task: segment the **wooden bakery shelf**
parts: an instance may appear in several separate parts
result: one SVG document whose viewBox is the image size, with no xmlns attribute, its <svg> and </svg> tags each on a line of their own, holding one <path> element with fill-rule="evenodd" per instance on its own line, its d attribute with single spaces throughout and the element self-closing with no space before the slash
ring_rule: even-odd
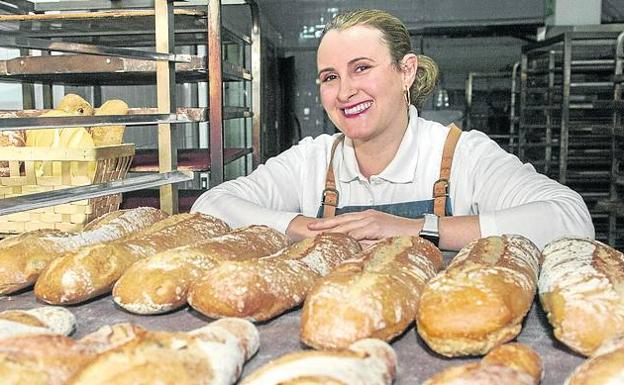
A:
<svg viewBox="0 0 624 385">
<path fill-rule="evenodd" d="M 211 164 L 210 154 L 208 149 L 178 149 L 177 156 L 178 163 L 177 166 L 179 170 L 198 172 L 210 171 L 212 162 Z M 157 150 L 144 150 L 137 150 L 132 165 L 131 163 L 130 172 L 158 172 L 158 154 Z M 252 153 L 252 148 L 224 148 L 224 163 L 226 164 Z"/>
<path fill-rule="evenodd" d="M 172 312 L 155 316 L 143 316 L 127 313 L 114 304 L 110 295 L 94 299 L 85 304 L 67 307 L 77 318 L 77 329 L 72 337 L 80 338 L 104 325 L 125 322 L 131 322 L 153 330 L 178 331 L 187 331 L 204 326 L 212 320 L 192 310 L 182 309 Z M 544 362 L 544 376 L 540 385 L 561 385 L 572 371 L 585 360 L 554 339 L 551 328 L 537 299 L 523 323 L 523 329 L 516 341 L 526 344 L 538 352 Z M 429 377 L 446 368 L 478 360 L 479 358 L 446 359 L 432 352 L 417 334 L 412 325 L 408 330 L 392 342 L 392 347 L 397 354 L 398 362 L 397 378 L 393 385 L 407 385 L 420 384 Z M 293 310 L 273 320 L 256 325 L 259 331 L 261 344 L 259 351 L 244 367 L 243 378 L 261 366 L 285 354 L 306 349 L 299 339 L 300 310 Z M 42 305 L 35 298 L 31 290 L 15 295 L 0 297 L 0 307 L 4 310 L 33 308 Z M 447 254 L 444 261 L 449 261 L 451 255 Z"/>
<path fill-rule="evenodd" d="M 153 84 L 156 79 L 156 61 L 136 59 L 124 57 L 85 55 L 59 55 L 55 56 L 26 56 L 0 61 L 0 81 L 39 82 L 79 86 L 86 85 L 116 85 Z M 183 63 L 175 63 L 176 82 L 180 83 L 197 82 L 204 82 L 208 80 L 208 70 L 206 57 L 185 55 L 190 61 Z M 252 80 L 252 74 L 244 68 L 227 63 L 223 63 L 223 79 L 227 81 Z"/>
</svg>

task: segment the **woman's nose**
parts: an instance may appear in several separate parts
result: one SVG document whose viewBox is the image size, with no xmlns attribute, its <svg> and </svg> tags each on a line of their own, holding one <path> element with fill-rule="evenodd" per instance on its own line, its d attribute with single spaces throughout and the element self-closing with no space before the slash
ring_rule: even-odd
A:
<svg viewBox="0 0 624 385">
<path fill-rule="evenodd" d="M 343 102 L 347 102 L 357 93 L 357 89 L 351 80 L 347 78 L 341 78 L 340 83 L 340 88 L 338 93 L 338 97 L 339 101 Z"/>
</svg>

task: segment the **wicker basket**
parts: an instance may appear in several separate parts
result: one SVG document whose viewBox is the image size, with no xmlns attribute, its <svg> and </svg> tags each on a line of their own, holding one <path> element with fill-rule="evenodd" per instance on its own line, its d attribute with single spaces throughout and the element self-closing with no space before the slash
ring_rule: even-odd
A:
<svg viewBox="0 0 624 385">
<path fill-rule="evenodd" d="M 0 176 L 0 199 L 73 187 L 124 179 L 134 156 L 135 149 L 133 143 L 84 149 L 21 147 L 3 147 L 0 151 L 0 162 L 9 163 L 9 176 Z M 0 216 L 0 234 L 14 234 L 39 229 L 56 229 L 64 231 L 80 231 L 90 221 L 106 213 L 117 210 L 121 202 L 121 193 L 107 196 L 65 204 Z M 42 173 L 44 167 L 54 172 Z"/>
</svg>

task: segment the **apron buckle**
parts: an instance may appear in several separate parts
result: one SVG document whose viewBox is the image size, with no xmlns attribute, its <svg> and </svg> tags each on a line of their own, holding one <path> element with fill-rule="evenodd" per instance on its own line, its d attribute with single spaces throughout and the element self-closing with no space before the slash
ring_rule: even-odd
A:
<svg viewBox="0 0 624 385">
<path fill-rule="evenodd" d="M 449 195 L 449 183 L 448 179 L 439 179 L 434 183 L 433 188 L 433 197 L 435 198 L 448 197 Z"/>
<path fill-rule="evenodd" d="M 338 205 L 339 193 L 337 189 L 328 187 L 323 190 L 323 194 L 322 203 L 324 205 L 328 205 L 336 207 Z"/>
</svg>

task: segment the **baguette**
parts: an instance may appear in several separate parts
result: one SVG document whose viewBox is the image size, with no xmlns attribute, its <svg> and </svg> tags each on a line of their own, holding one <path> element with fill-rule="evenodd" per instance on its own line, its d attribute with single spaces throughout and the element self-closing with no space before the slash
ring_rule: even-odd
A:
<svg viewBox="0 0 624 385">
<path fill-rule="evenodd" d="M 393 349 L 385 342 L 375 339 L 364 339 L 351 344 L 346 350 L 336 351 L 304 351 L 289 354 L 270 362 L 242 380 L 241 385 L 300 385 L 304 384 L 329 385 L 388 385 L 392 383 L 396 375 L 397 365 L 397 358 Z"/>
<path fill-rule="evenodd" d="M 43 301 L 52 304 L 73 304 L 83 302 L 96 296 L 110 292 L 113 285 L 132 264 L 140 259 L 150 257 L 162 251 L 195 242 L 199 239 L 221 235 L 230 230 L 226 223 L 216 218 L 201 214 L 177 214 L 161 221 L 131 236 L 115 242 L 88 247 L 53 261 L 41 275 L 35 286 L 35 295 Z"/>
<path fill-rule="evenodd" d="M 480 361 L 446 369 L 426 381 L 422 385 L 498 385 L 503 384 L 526 385 L 537 385 L 541 380 L 543 373 L 543 366 L 540 356 L 528 346 L 517 343 L 511 343 L 496 347 Z"/>
<path fill-rule="evenodd" d="M 600 242 L 581 238 L 564 238 L 548 244 L 543 251 L 544 263 L 539 282 L 539 294 L 542 305 L 554 330 L 554 336 L 571 349 L 584 355 L 589 356 L 605 341 L 619 334 L 624 334 L 624 254 Z"/>
<path fill-rule="evenodd" d="M 529 310 L 535 295 L 541 255 L 535 245 L 527 239 L 518 235 L 504 235 L 479 239 L 467 245 L 459 252 L 446 270 L 428 283 L 423 292 L 418 312 L 417 321 L 418 333 L 433 351 L 448 357 L 485 354 L 496 346 L 511 340 L 519 334 L 523 319 Z"/>
<path fill-rule="evenodd" d="M 624 383 L 624 335 L 620 335 L 609 340 L 602 344 L 594 353 L 591 357 L 574 370 L 574 371 L 563 385 L 612 385 Z"/>
<path fill-rule="evenodd" d="M 352 257 L 361 250 L 359 243 L 347 235 L 335 233 L 324 233 L 297 243 L 273 255 L 254 260 L 226 261 L 208 272 L 199 280 L 192 285 L 188 297 L 188 302 L 194 309 L 212 318 L 231 317 L 240 317 L 253 321 L 265 321 L 301 304 L 309 290 L 317 279 L 327 274 L 340 263 Z"/>
<path fill-rule="evenodd" d="M 30 334 L 53 334 L 70 335 L 74 330 L 76 321 L 75 316 L 69 311 L 63 308 L 55 307 L 40 307 L 28 310 L 9 310 L 0 312 L 0 338 L 5 338 L 19 335 Z"/>
<path fill-rule="evenodd" d="M 106 325 L 78 340 L 78 343 L 84 346 L 86 350 L 98 354 L 114 349 L 141 336 L 147 332 L 147 330 L 138 325 L 127 323 L 119 323 L 121 324 Z"/>
<path fill-rule="evenodd" d="M 31 335 L 29 336 L 19 336 L 0 340 L 0 383 L 8 385 L 64 385 L 69 378 L 79 369 L 92 360 L 94 356 L 92 352 L 68 337 L 60 335 Z"/>
<path fill-rule="evenodd" d="M 287 245 L 287 238 L 281 233 L 265 226 L 251 226 L 244 228 L 238 229 L 228 234 L 189 245 L 161 252 L 153 257 L 141 260 L 132 265 L 124 275 L 118 280 L 113 289 L 113 298 L 116 303 L 128 311 L 139 314 L 155 314 L 170 311 L 185 305 L 189 286 L 204 273 L 213 268 L 222 260 L 252 259 L 271 254 Z"/>
<path fill-rule="evenodd" d="M 93 139 L 95 146 L 118 145 L 122 143 L 125 129 L 125 125 L 120 125 L 118 126 L 92 127 L 89 131 Z M 123 100 L 114 99 L 106 102 L 98 109 L 94 113 L 95 116 L 104 115 L 128 115 L 128 106 Z"/>
<path fill-rule="evenodd" d="M 414 321 L 421 291 L 426 282 L 433 277 L 442 266 L 442 253 L 431 243 L 419 237 L 400 236 L 386 239 L 363 251 L 356 260 L 345 263 L 315 285 L 304 302 L 301 320 L 301 340 L 306 344 L 315 348 L 327 348 L 331 349 L 344 348 L 358 339 L 371 337 L 389 341 L 403 332 Z"/>
<path fill-rule="evenodd" d="M 166 217 L 165 212 L 149 207 L 142 207 L 138 209 L 115 211 L 105 215 L 87 225 L 82 233 L 64 233 L 54 230 L 37 230 L 10 237 L 0 241 L 0 295 L 12 293 L 30 286 L 36 281 L 40 274 L 51 261 L 58 258 L 66 253 L 74 252 L 83 247 L 116 240 L 143 229 Z"/>
<path fill-rule="evenodd" d="M 101 384 L 132 385 L 136 384 L 219 385 L 233 384 L 240 375 L 243 365 L 258 349 L 259 342 L 257 329 L 249 322 L 239 319 L 222 319 L 200 329 L 187 333 L 147 332 L 116 348 L 99 355 L 94 361 L 82 368 L 66 383 L 70 385 L 96 385 Z"/>
</svg>

